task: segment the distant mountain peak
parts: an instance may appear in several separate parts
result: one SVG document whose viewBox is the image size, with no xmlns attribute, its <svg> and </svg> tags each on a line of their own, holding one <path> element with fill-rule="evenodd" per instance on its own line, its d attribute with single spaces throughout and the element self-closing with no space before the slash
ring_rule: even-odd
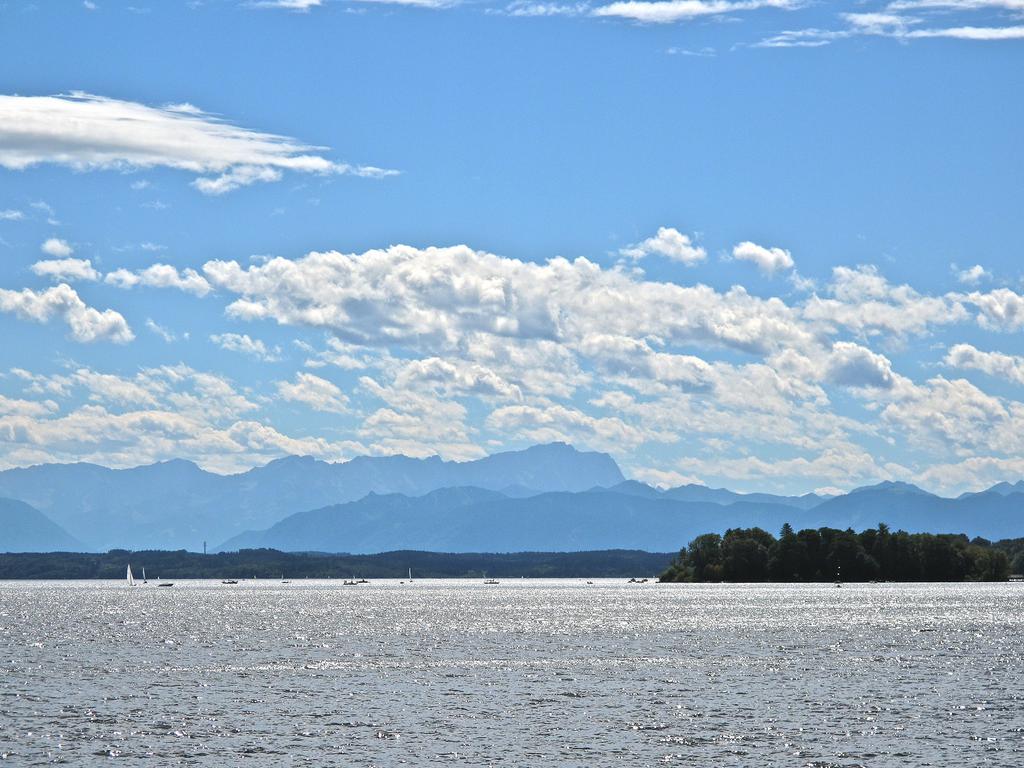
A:
<svg viewBox="0 0 1024 768">
<path fill-rule="evenodd" d="M 309 465 L 317 462 L 318 460 L 312 456 L 308 455 L 289 455 L 270 460 L 265 466 L 278 465 L 276 466 L 293 465 Z"/>
<path fill-rule="evenodd" d="M 887 481 L 889 480 L 872 485 L 859 487 L 852 490 L 850 494 L 875 491 L 912 494 L 926 496 L 935 496 L 913 484 L 902 481 Z"/>
</svg>

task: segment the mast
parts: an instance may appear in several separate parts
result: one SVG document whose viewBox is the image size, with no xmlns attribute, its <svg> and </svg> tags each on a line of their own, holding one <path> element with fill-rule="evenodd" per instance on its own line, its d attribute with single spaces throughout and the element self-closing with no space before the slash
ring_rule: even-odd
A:
<svg viewBox="0 0 1024 768">
<path fill-rule="evenodd" d="M 135 581 L 132 572 L 130 564 L 128 563 L 126 576 L 127 582 L 129 586 L 135 586 Z"/>
</svg>

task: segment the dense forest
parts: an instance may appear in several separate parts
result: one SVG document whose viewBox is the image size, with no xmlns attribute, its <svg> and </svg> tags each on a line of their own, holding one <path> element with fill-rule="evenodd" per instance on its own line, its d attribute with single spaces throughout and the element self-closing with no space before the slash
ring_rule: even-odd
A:
<svg viewBox="0 0 1024 768">
<path fill-rule="evenodd" d="M 1005 581 L 1011 573 L 1024 573 L 1024 538 L 994 542 L 978 538 L 971 540 L 964 535 L 893 532 L 884 524 L 859 532 L 826 528 L 796 531 L 786 523 L 778 538 L 760 528 L 730 529 L 723 535 L 709 533 L 696 537 L 659 578 L 665 582 L 816 582 L 838 580 L 850 582 L 879 581 Z"/>
<path fill-rule="evenodd" d="M 664 570 L 672 558 L 672 553 L 653 553 L 631 550 L 556 553 L 460 554 L 413 551 L 400 551 L 369 555 L 290 553 L 269 549 L 250 549 L 209 555 L 184 551 L 138 551 L 114 550 L 101 554 L 79 553 L 20 553 L 0 554 L 0 579 L 124 579 L 129 563 L 139 578 L 144 567 L 150 580 L 280 578 L 405 578 L 411 568 L 414 578 L 506 578 L 615 577 L 652 576 Z"/>
</svg>

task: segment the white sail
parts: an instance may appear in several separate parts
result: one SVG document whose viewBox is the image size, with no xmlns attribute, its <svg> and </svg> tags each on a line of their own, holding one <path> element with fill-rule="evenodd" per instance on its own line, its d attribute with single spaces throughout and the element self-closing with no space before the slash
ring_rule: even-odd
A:
<svg viewBox="0 0 1024 768">
<path fill-rule="evenodd" d="M 412 581 L 411 568 L 409 568 L 408 577 L 409 581 Z"/>
<path fill-rule="evenodd" d="M 135 582 L 130 565 L 130 563 L 127 567 L 127 582 L 129 586 L 135 586 Z"/>
</svg>

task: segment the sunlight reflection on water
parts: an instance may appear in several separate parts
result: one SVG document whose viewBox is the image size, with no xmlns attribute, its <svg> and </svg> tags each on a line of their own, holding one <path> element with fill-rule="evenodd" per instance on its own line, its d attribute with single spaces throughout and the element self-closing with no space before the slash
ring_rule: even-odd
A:
<svg viewBox="0 0 1024 768">
<path fill-rule="evenodd" d="M 161 764 L 253 765 L 604 765 L 665 763 L 684 765 L 1024 765 L 1024 585 L 777 585 L 630 585 L 618 580 L 508 580 L 497 586 L 465 581 L 380 581 L 356 587 L 311 580 L 282 585 L 274 581 L 222 585 L 218 582 L 179 582 L 170 590 L 102 582 L 0 582 L 0 752 L 18 764 L 87 763 L 111 757 L 158 757 Z"/>
</svg>

